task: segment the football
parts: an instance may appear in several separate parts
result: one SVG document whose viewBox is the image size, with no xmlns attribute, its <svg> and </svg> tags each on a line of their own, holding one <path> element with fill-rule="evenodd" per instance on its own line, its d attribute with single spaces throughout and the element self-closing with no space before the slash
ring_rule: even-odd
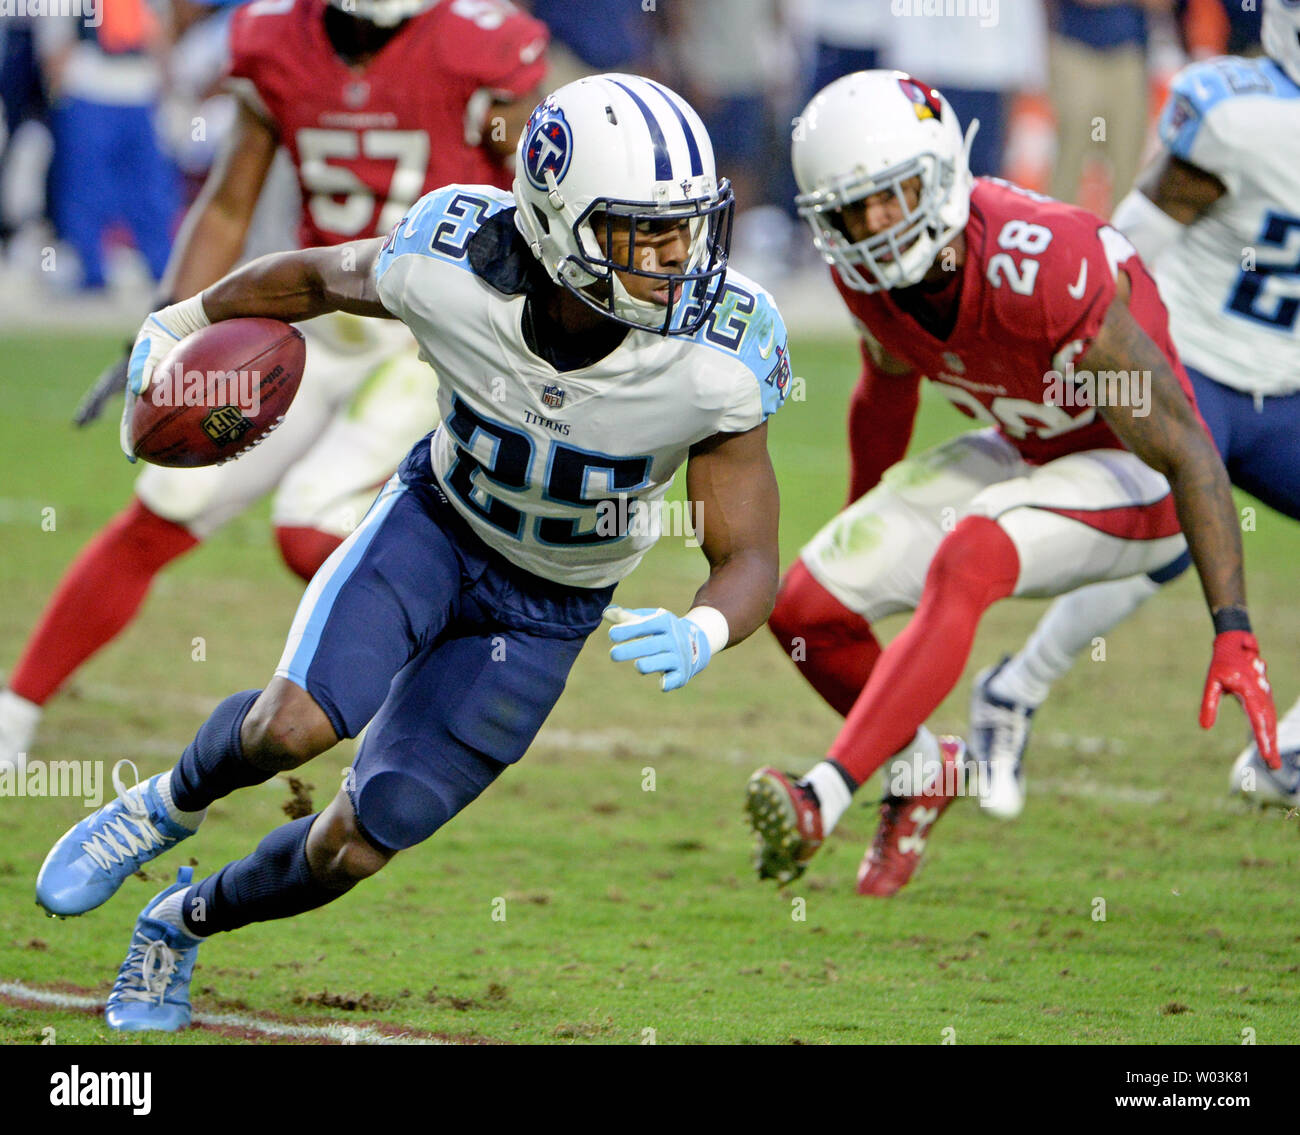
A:
<svg viewBox="0 0 1300 1135">
<path fill-rule="evenodd" d="M 153 464 L 172 467 L 201 467 L 225 463 L 255 447 L 281 423 L 299 386 L 306 360 L 303 334 L 289 324 L 266 318 L 241 318 L 218 322 L 179 341 L 160 363 L 132 408 L 128 426 L 131 451 L 139 458 Z"/>
</svg>

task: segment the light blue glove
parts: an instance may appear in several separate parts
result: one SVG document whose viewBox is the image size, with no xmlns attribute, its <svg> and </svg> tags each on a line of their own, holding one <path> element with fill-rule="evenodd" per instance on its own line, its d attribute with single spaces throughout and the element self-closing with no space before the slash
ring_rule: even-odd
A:
<svg viewBox="0 0 1300 1135">
<path fill-rule="evenodd" d="M 643 674 L 662 673 L 661 688 L 665 693 L 680 688 L 708 665 L 712 651 L 703 629 L 690 619 L 678 617 L 663 608 L 629 609 L 613 606 L 605 610 L 605 617 L 616 624 L 609 629 L 609 638 L 616 644 L 611 651 L 611 658 L 617 662 L 635 660 L 638 671 Z"/>
<path fill-rule="evenodd" d="M 181 335 L 168 328 L 158 317 L 161 313 L 150 313 L 136 338 L 128 363 L 126 397 L 119 432 L 119 441 L 122 451 L 133 464 L 137 459 L 132 451 L 129 435 L 130 421 L 136 400 L 146 389 L 157 365 L 180 339 Z"/>
<path fill-rule="evenodd" d="M 127 393 L 119 435 L 120 446 L 130 462 L 136 462 L 129 440 L 129 424 L 136 398 L 142 395 L 148 387 L 156 367 L 182 338 L 210 324 L 203 307 L 200 296 L 194 297 L 151 313 L 146 318 L 137 336 L 128 362 L 127 377 Z"/>
<path fill-rule="evenodd" d="M 141 395 L 147 387 L 157 365 L 185 333 L 169 326 L 165 320 L 169 308 L 148 315 L 136 338 L 128 363 L 127 392 L 136 396 Z"/>
</svg>

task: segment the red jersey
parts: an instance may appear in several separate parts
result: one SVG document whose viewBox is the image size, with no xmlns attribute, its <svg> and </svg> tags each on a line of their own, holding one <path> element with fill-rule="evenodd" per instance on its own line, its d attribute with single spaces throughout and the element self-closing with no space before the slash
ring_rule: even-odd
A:
<svg viewBox="0 0 1300 1135">
<path fill-rule="evenodd" d="M 888 290 L 870 294 L 850 290 L 831 273 L 865 339 L 863 384 L 855 394 L 851 428 L 855 497 L 870 488 L 882 471 L 906 453 L 920 375 L 927 375 L 962 413 L 997 427 L 1029 463 L 1041 464 L 1072 452 L 1123 446 L 1098 413 L 1097 404 L 1106 405 L 1103 383 L 1092 397 L 1071 380 L 1073 363 L 1089 348 L 1117 291 L 1116 274 L 1122 266 L 1130 279 L 1129 311 L 1166 357 L 1191 401 L 1192 389 L 1168 334 L 1167 314 L 1153 281 L 1127 238 L 1088 212 L 993 179 L 979 179 L 973 189 L 955 323 L 945 338 L 939 338 L 899 306 Z M 913 366 L 918 374 L 896 378 L 872 367 L 868 350 L 873 339 L 889 354 Z M 1150 409 L 1149 382 L 1144 396 Z M 908 418 L 900 432 L 900 415 Z"/>
<path fill-rule="evenodd" d="M 258 0 L 239 9 L 232 19 L 230 75 L 238 84 L 254 88 L 255 102 L 276 128 L 296 167 L 304 201 L 299 237 L 305 248 L 386 234 L 422 194 L 449 183 L 489 184 L 508 189 L 512 180 L 506 164 L 478 141 L 490 100 L 522 98 L 545 77 L 546 27 L 503 0 L 445 0 L 411 19 L 362 67 L 350 68 L 335 52 L 323 27 L 326 0 Z"/>
</svg>

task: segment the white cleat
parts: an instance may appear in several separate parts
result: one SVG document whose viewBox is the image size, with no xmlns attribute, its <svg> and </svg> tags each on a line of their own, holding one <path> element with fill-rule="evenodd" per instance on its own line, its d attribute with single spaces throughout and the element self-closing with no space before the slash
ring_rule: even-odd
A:
<svg viewBox="0 0 1300 1135">
<path fill-rule="evenodd" d="M 1300 807 L 1300 721 L 1283 721 L 1278 728 L 1279 751 L 1282 767 L 1278 770 L 1269 769 L 1260 758 L 1257 747 L 1253 741 L 1237 758 L 1230 773 L 1230 790 L 1261 806 L 1273 805 L 1291 808 Z"/>
<path fill-rule="evenodd" d="M 1025 805 L 1025 789 L 1022 762 L 1035 709 L 996 697 L 989 688 L 991 681 L 1010 659 L 1004 657 L 1000 663 L 979 673 L 973 687 L 970 708 L 970 726 L 967 738 L 967 753 L 975 760 L 978 795 L 981 807 L 988 815 L 1004 820 L 1016 819 Z"/>
</svg>

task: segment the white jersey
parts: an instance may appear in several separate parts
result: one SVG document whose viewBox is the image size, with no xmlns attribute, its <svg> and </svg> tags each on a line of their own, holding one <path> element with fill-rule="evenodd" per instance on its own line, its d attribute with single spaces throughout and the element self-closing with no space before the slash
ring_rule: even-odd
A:
<svg viewBox="0 0 1300 1135">
<path fill-rule="evenodd" d="M 1161 140 L 1172 154 L 1220 178 L 1227 192 L 1199 218 L 1183 230 L 1154 266 L 1158 285 L 1169 311 L 1170 333 L 1184 362 L 1226 386 L 1261 395 L 1289 394 L 1300 389 L 1300 88 L 1271 59 L 1224 57 L 1191 65 L 1177 75 L 1159 124 Z"/>
<path fill-rule="evenodd" d="M 711 318 L 694 338 L 631 330 L 616 349 L 589 366 L 560 371 L 529 349 L 522 328 L 526 296 L 542 271 L 514 227 L 514 197 L 493 187 L 457 185 L 425 195 L 390 235 L 374 266 L 379 296 L 387 309 L 411 327 L 425 360 L 439 372 L 441 424 L 431 439 L 433 470 L 444 493 L 487 545 L 528 572 L 566 585 L 591 588 L 611 585 L 630 573 L 659 535 L 661 501 L 694 444 L 715 434 L 744 432 L 761 424 L 783 401 L 791 379 L 784 325 L 769 294 L 738 273 L 730 272 Z"/>
</svg>

